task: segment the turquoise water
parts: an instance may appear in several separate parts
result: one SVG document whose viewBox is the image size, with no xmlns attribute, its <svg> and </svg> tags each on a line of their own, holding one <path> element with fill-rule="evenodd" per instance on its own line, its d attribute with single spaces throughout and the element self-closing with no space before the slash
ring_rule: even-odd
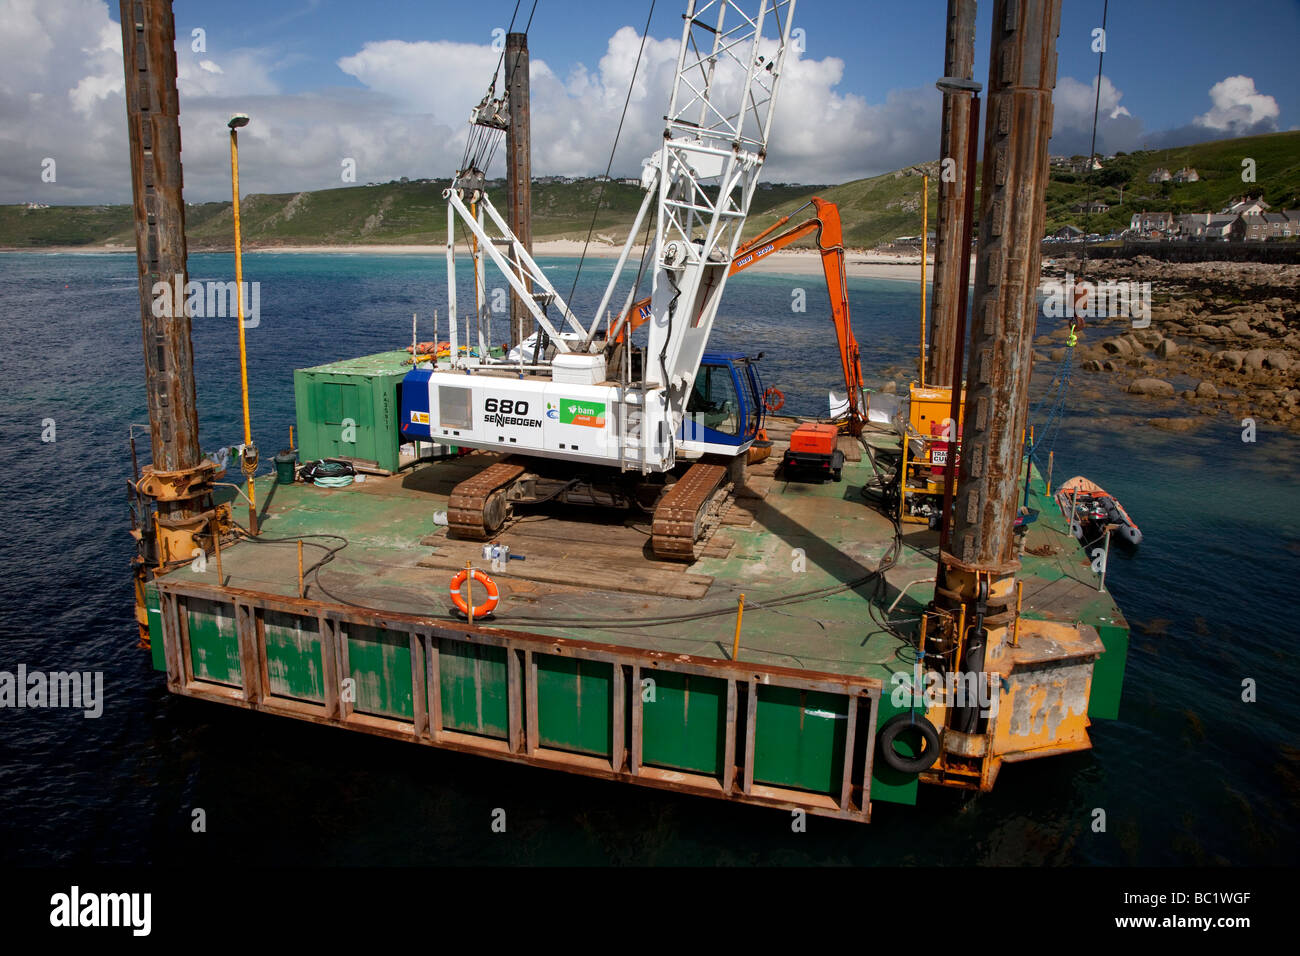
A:
<svg viewBox="0 0 1300 956">
<path fill-rule="evenodd" d="M 1243 443 L 1238 421 L 1210 417 L 1196 433 L 1173 434 L 1134 423 L 1151 415 L 1183 414 L 1121 395 L 1085 402 L 1076 388 L 1055 451 L 1057 481 L 1082 472 L 1118 496 L 1146 534 L 1137 556 L 1114 555 L 1106 583 L 1135 627 L 1120 720 L 1095 724 L 1092 752 L 1004 768 L 994 793 L 974 796 L 924 789 L 917 808 L 878 804 L 869 828 L 813 819 L 806 834 L 791 833 L 786 815 L 528 769 L 172 698 L 135 643 L 129 570 L 127 424 L 146 421 L 134 256 L 13 254 L 0 256 L 3 485 L 0 494 L 0 670 L 103 670 L 107 700 L 101 719 L 55 710 L 0 710 L 0 860 L 7 862 L 233 862 L 258 845 L 274 863 L 925 863 L 1062 864 L 1291 863 L 1296 855 L 1300 776 L 1294 608 L 1300 607 L 1297 439 L 1262 424 L 1254 444 Z M 431 256 L 256 254 L 245 259 L 246 279 L 261 282 L 260 323 L 248 332 L 254 434 L 265 460 L 288 440 L 294 368 L 406 345 L 416 311 L 422 339 L 433 338 L 432 313 L 446 301 L 442 259 Z M 821 414 L 827 389 L 842 389 L 821 278 L 747 274 L 731 280 L 712 345 L 764 353 L 764 377 L 786 392 L 788 412 Z M 854 324 L 869 385 L 914 367 L 918 295 L 914 284 L 850 279 Z M 242 439 L 234 320 L 211 318 L 193 322 L 202 442 L 207 451 Z M 596 308 L 612 264 L 599 260 L 586 263 L 574 305 L 581 316 Z M 191 255 L 191 278 L 228 280 L 234 271 L 229 255 Z M 577 260 L 545 262 L 560 293 L 568 292 Z M 207 811 L 208 834 L 193 834 L 188 823 L 196 806 Z M 507 835 L 490 832 L 491 812 L 507 809 Z M 56 442 L 41 442 L 43 420 L 56 422 Z M 1090 828 L 1096 808 L 1106 810 L 1106 833 Z M 1241 701 L 1246 679 L 1257 682 L 1257 702 Z M 796 289 L 804 289 L 807 312 L 792 312 Z"/>
</svg>

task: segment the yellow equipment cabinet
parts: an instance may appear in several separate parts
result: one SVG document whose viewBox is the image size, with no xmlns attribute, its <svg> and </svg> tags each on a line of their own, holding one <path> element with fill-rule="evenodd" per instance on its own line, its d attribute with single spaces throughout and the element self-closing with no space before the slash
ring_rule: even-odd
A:
<svg viewBox="0 0 1300 956">
<path fill-rule="evenodd" d="M 903 444 L 902 472 L 900 482 L 899 517 L 902 522 L 935 524 L 941 515 L 944 495 L 944 472 L 948 454 L 960 437 L 960 422 L 965 402 L 959 404 L 958 423 L 951 423 L 951 387 L 923 386 L 913 383 L 910 387 L 910 410 L 907 436 Z"/>
</svg>

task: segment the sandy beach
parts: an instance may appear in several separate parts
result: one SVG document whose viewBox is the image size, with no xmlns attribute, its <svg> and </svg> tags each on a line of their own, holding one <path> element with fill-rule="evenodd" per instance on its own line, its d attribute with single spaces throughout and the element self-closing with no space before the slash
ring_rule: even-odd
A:
<svg viewBox="0 0 1300 956">
<path fill-rule="evenodd" d="M 847 250 L 845 258 L 846 273 L 853 277 L 919 282 L 921 277 L 921 255 L 892 255 L 860 250 Z M 446 246 L 381 244 L 270 246 L 251 244 L 244 247 L 244 254 L 251 255 L 270 253 L 283 254 L 413 255 L 424 256 L 443 256 Z M 783 275 L 822 275 L 822 266 L 819 254 L 811 249 L 787 249 L 772 253 L 751 268 L 756 272 Z M 7 249 L 0 251 L 42 254 L 111 254 L 134 253 L 134 247 L 120 245 L 83 246 Z M 575 258 L 582 255 L 583 243 L 575 240 L 548 240 L 534 243 L 533 254 L 536 258 Z M 617 258 L 622 247 L 594 241 L 586 251 L 587 258 Z M 926 263 L 926 280 L 933 278 L 933 256 Z M 642 247 L 636 246 L 631 254 L 639 258 Z M 192 248 L 191 252 L 228 251 Z"/>
</svg>

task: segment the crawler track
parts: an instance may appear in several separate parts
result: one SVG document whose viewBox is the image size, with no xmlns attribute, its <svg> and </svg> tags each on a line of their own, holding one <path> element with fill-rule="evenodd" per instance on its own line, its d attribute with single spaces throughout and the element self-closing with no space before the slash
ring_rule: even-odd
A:
<svg viewBox="0 0 1300 956">
<path fill-rule="evenodd" d="M 724 484 L 729 470 L 723 465 L 696 463 L 661 498 L 655 509 L 652 524 L 652 549 L 657 558 L 693 562 L 698 550 L 717 527 L 732 499 L 730 484 Z"/>
<path fill-rule="evenodd" d="M 507 489 L 525 470 L 524 465 L 508 460 L 492 465 L 456 485 L 449 499 L 448 518 L 448 529 L 451 537 L 472 540 L 487 540 L 500 530 L 509 515 Z"/>
</svg>

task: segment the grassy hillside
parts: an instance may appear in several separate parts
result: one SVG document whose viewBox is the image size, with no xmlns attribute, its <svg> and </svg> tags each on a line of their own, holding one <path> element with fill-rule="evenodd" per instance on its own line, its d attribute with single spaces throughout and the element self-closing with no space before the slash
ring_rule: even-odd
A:
<svg viewBox="0 0 1300 956">
<path fill-rule="evenodd" d="M 402 183 L 398 182 L 298 193 L 249 195 L 241 201 L 241 223 L 244 242 L 250 246 L 325 244 L 439 244 L 445 242 L 446 205 L 441 193 L 450 183 L 445 179 Z M 535 239 L 584 239 L 592 221 L 592 212 L 599 197 L 600 209 L 595 221 L 594 237 L 621 243 L 643 198 L 640 187 L 611 182 L 601 191 L 599 182 L 590 178 L 573 183 L 537 183 L 533 191 L 533 227 Z M 54 206 L 44 209 L 28 209 L 24 206 L 0 206 L 0 246 L 27 248 L 134 243 L 131 212 L 128 205 L 104 206 Z M 186 206 L 186 236 L 193 249 L 226 248 L 232 244 L 233 219 L 229 201 Z M 757 213 L 816 187 L 775 185 L 758 189 L 752 208 Z M 504 205 L 504 186 L 499 183 L 490 189 L 499 208 Z"/>
<path fill-rule="evenodd" d="M 0 245 L 22 247 L 98 244 L 115 235 L 130 237 L 132 233 L 132 209 L 126 205 L 92 206 L 53 206 L 43 209 L 30 209 L 20 205 L 0 205 Z"/>
<path fill-rule="evenodd" d="M 1218 211 L 1242 194 L 1261 195 L 1275 210 L 1300 208 L 1300 132 L 1285 132 L 1212 142 L 1174 149 L 1130 153 L 1109 161 L 1104 168 L 1087 176 L 1054 170 L 1048 193 L 1048 231 L 1053 231 L 1068 222 L 1083 228 L 1085 215 L 1071 211 L 1070 206 L 1086 200 L 1099 200 L 1112 206 L 1108 213 L 1087 216 L 1089 231 L 1103 233 L 1127 228 L 1134 214 L 1144 211 L 1169 211 L 1176 214 Z M 1196 170 L 1201 181 L 1193 183 L 1147 183 L 1148 174 L 1160 166 L 1174 173 L 1188 165 Z M 1256 183 L 1242 182 L 1243 158 L 1255 159 Z M 1123 186 L 1123 204 L 1117 206 Z"/>
<path fill-rule="evenodd" d="M 1293 131 L 1118 156 L 1090 176 L 1053 170 L 1047 192 L 1047 231 L 1054 231 L 1067 223 L 1103 234 L 1128 228 L 1133 214 L 1144 210 L 1180 213 L 1216 212 L 1242 194 L 1261 195 L 1275 210 L 1300 208 L 1300 132 Z M 751 233 L 769 224 L 779 215 L 789 213 L 814 193 L 839 204 L 847 245 L 867 249 L 901 236 L 921 233 L 920 178 L 909 169 L 813 191 L 772 209 L 769 215 L 753 214 L 747 224 Z M 1147 175 L 1160 166 L 1174 172 L 1186 166 L 1196 169 L 1201 179 L 1194 184 L 1147 183 Z M 1109 212 L 1087 216 L 1070 210 L 1077 203 L 1096 200 L 1110 204 Z M 934 228 L 937 162 L 920 165 L 930 176 L 930 228 Z M 1256 183 L 1243 183 L 1241 162 L 1246 156 L 1255 160 Z M 976 214 L 978 219 L 979 198 L 977 185 Z"/>
<path fill-rule="evenodd" d="M 1261 194 L 1275 209 L 1300 207 L 1300 132 L 1288 132 L 1120 156 L 1089 176 L 1053 170 L 1047 197 L 1047 225 L 1050 232 L 1068 222 L 1101 234 L 1126 227 L 1134 212 L 1168 210 L 1176 213 L 1216 211 L 1242 193 Z M 438 244 L 445 241 L 445 180 L 421 180 L 288 194 L 248 195 L 240 206 L 245 240 L 251 246 L 306 244 Z M 834 186 L 767 185 L 756 191 L 746 231 L 752 235 L 817 195 L 839 204 L 847 246 L 866 249 L 921 230 L 921 177 L 910 169 Z M 534 239 L 585 239 L 597 196 L 601 197 L 594 235 L 605 241 L 622 242 L 642 198 L 639 187 L 608 182 L 602 192 L 596 179 L 533 185 Z M 130 207 L 125 205 L 28 209 L 22 206 L 0 206 L 0 246 L 26 248 L 79 245 L 133 244 Z M 187 234 L 194 249 L 226 248 L 232 243 L 232 221 L 229 202 L 187 206 Z M 1161 166 L 1173 171 L 1191 165 L 1202 179 L 1194 184 L 1147 184 L 1147 174 Z M 1083 200 L 1099 200 L 1113 205 L 1107 213 L 1085 217 L 1069 208 Z M 930 221 L 932 229 L 937 198 L 937 162 L 921 166 L 930 173 Z M 1242 183 L 1242 158 L 1255 159 L 1257 183 Z M 499 205 L 504 205 L 504 187 L 491 187 Z"/>
<path fill-rule="evenodd" d="M 814 195 L 835 203 L 839 207 L 846 247 L 870 248 L 903 236 L 919 235 L 922 227 L 922 177 L 909 169 L 824 188 L 807 187 L 803 193 L 765 212 L 753 207 L 747 223 L 746 234 L 756 234 L 780 217 L 790 214 Z M 938 195 L 937 162 L 919 166 L 929 174 L 929 206 L 930 226 L 933 230 Z M 801 213 L 794 221 L 800 221 L 806 213 Z M 810 239 L 803 244 L 812 245 Z"/>
</svg>

